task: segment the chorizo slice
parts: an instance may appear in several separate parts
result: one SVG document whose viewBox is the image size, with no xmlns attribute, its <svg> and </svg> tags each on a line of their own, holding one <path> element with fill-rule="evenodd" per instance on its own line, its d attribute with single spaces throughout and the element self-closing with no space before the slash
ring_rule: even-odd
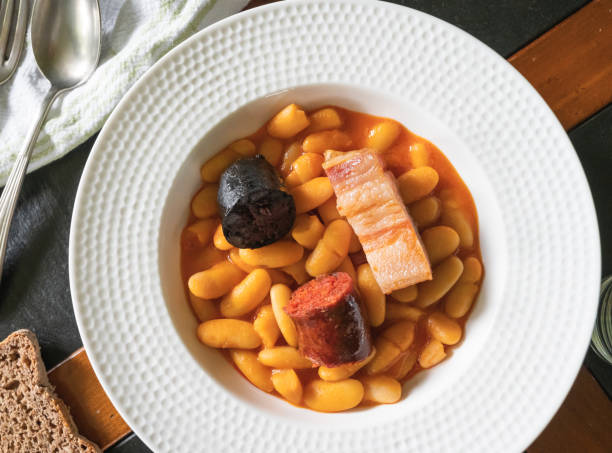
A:
<svg viewBox="0 0 612 453">
<path fill-rule="evenodd" d="M 371 337 L 367 321 L 364 316 L 360 301 L 355 290 L 352 278 L 345 271 L 321 276 L 306 283 L 292 293 L 289 304 L 285 308 L 286 313 L 292 318 L 297 329 L 299 350 L 316 365 L 331 367 L 363 360 L 369 356 L 372 348 Z"/>
</svg>

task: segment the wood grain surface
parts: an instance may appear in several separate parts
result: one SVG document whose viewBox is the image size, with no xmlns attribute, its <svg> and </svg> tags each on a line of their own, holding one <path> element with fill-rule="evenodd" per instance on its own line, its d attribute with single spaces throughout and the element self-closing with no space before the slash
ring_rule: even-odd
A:
<svg viewBox="0 0 612 453">
<path fill-rule="evenodd" d="M 106 449 L 131 432 L 130 428 L 120 416 L 106 395 L 95 375 L 84 348 L 80 348 L 67 359 L 48 372 L 48 376 L 51 382 L 55 387 L 57 393 L 68 405 L 81 434 L 98 444 L 102 449 Z"/>
<path fill-rule="evenodd" d="M 595 0 L 590 3 L 509 58 L 509 62 L 521 72 L 539 92 L 555 113 L 567 131 L 612 102 L 612 0 Z"/>
<path fill-rule="evenodd" d="M 568 130 L 612 102 L 612 0 L 594 0 L 508 59 L 533 84 Z M 612 404 L 590 373 L 582 367 L 569 395 L 547 428 L 528 449 L 529 453 L 570 451 L 583 451 L 593 453 L 612 451 Z M 129 433 L 130 429 L 112 405 L 97 380 L 84 350 L 80 349 L 69 358 L 49 372 L 50 381 L 56 386 L 57 392 L 69 406 L 81 433 L 97 443 L 105 449 Z M 271 1 L 253 0 L 246 8 L 251 8 Z"/>
<path fill-rule="evenodd" d="M 573 452 L 608 453 L 612 450 L 612 403 L 594 378 L 585 367 L 582 367 L 566 399 L 560 409 L 544 431 L 528 449 L 528 453 Z"/>
</svg>

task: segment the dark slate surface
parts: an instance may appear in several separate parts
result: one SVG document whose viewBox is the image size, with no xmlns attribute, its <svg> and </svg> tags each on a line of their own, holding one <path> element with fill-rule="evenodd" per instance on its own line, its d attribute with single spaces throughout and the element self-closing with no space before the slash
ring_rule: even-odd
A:
<svg viewBox="0 0 612 453">
<path fill-rule="evenodd" d="M 425 12 L 457 26 L 481 40 L 506 58 L 545 32 L 588 2 L 584 0 L 500 0 L 493 1 L 478 0 L 393 0 L 392 3 L 401 4 Z"/>
<path fill-rule="evenodd" d="M 93 137 L 63 158 L 33 173 L 26 178 L 11 233 L 4 272 L 0 286 L 0 339 L 19 328 L 30 328 L 38 335 L 47 367 L 53 367 L 81 345 L 72 309 L 69 288 L 67 256 L 70 220 L 76 190 L 83 167 L 94 141 Z M 444 0 L 405 0 L 396 2 L 427 12 L 454 24 L 474 35 L 506 57 L 541 34 L 587 2 L 576 0 L 504 0 L 500 2 Z M 612 177 L 612 106 L 570 132 L 570 136 L 576 148 L 587 173 L 598 209 L 600 229 L 608 235 L 602 234 L 604 273 L 612 273 L 612 211 Z M 612 395 L 612 369 L 601 362 L 593 353 L 589 352 L 585 363 Z M 110 450 L 114 453 L 149 451 L 136 436 L 130 436 Z"/>
<path fill-rule="evenodd" d="M 48 368 L 63 360 L 82 345 L 74 317 L 70 296 L 68 270 L 68 248 L 71 214 L 80 176 L 94 141 L 93 137 L 63 158 L 28 175 L 25 179 L 11 228 L 0 289 L 0 339 L 19 328 L 29 328 L 36 333 L 42 348 L 43 358 Z"/>
<path fill-rule="evenodd" d="M 602 275 L 612 275 L 612 104 L 569 132 L 569 136 L 577 152 L 587 177 L 592 193 L 597 213 L 602 250 Z"/>
<path fill-rule="evenodd" d="M 591 188 L 598 218 L 602 251 L 602 276 L 612 275 L 612 104 L 588 120 L 571 131 L 569 135 L 581 161 Z M 612 398 L 612 367 L 598 357 L 590 349 L 585 360 L 586 365 L 610 397 Z"/>
</svg>

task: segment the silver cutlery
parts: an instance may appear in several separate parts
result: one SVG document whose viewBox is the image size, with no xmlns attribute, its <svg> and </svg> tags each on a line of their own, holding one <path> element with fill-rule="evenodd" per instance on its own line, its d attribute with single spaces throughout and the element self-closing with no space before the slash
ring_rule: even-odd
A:
<svg viewBox="0 0 612 453">
<path fill-rule="evenodd" d="M 43 102 L 40 116 L 30 133 L 27 141 L 17 157 L 0 198 L 0 279 L 11 221 L 27 168 L 35 143 L 52 104 L 57 97 L 83 83 L 90 77 L 98 65 L 101 43 L 101 26 L 98 0 L 35 0 L 32 13 L 31 28 L 31 37 L 33 52 L 40 72 L 51 82 L 51 86 Z"/>
<path fill-rule="evenodd" d="M 14 73 L 18 64 L 25 39 L 27 27 L 27 18 L 28 0 L 8 0 L 0 3 L 0 85 L 8 81 Z"/>
</svg>

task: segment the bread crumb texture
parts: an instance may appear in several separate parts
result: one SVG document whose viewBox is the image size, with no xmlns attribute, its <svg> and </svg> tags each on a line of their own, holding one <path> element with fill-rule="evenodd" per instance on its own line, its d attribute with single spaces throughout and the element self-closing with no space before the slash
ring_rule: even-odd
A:
<svg viewBox="0 0 612 453">
<path fill-rule="evenodd" d="M 13 333 L 0 343 L 0 453 L 59 452 L 63 453 L 78 452 L 82 453 L 101 452 L 97 445 L 80 436 L 67 407 L 55 394 L 53 388 L 49 382 L 40 353 L 40 348 L 35 335 L 27 330 L 20 330 Z"/>
</svg>

